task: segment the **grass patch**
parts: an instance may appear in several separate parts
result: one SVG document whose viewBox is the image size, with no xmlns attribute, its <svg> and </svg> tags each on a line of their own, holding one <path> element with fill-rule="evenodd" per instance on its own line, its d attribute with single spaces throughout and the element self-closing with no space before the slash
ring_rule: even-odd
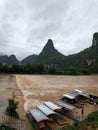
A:
<svg viewBox="0 0 98 130">
<path fill-rule="evenodd" d="M 94 111 L 96 112 L 93 112 L 89 115 L 88 116 L 85 120 L 81 121 L 82 122 L 76 121 L 72 124 L 74 125 L 68 125 L 60 129 L 61 130 L 83 130 L 89 127 L 93 130 L 97 130 L 95 129 L 98 128 L 98 111 Z"/>
</svg>

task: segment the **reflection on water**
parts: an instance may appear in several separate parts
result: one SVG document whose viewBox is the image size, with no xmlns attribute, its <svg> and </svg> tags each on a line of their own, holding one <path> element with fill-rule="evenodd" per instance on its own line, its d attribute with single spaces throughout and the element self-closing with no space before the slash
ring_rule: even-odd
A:
<svg viewBox="0 0 98 130">
<path fill-rule="evenodd" d="M 17 86 L 15 77 L 12 75 L 0 75 L 0 112 L 5 110 L 5 109 L 7 105 L 7 100 L 12 97 L 13 90 L 16 89 L 16 85 Z"/>
</svg>

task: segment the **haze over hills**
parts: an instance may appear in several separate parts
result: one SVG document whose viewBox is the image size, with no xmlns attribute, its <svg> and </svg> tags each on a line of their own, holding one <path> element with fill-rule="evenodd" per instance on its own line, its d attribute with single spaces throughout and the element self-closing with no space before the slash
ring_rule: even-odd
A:
<svg viewBox="0 0 98 130">
<path fill-rule="evenodd" d="M 38 56 L 39 55 L 32 54 L 34 55 L 31 55 L 25 58 L 21 61 L 21 64 L 31 64 L 35 63 Z"/>
<path fill-rule="evenodd" d="M 98 64 L 98 33 L 94 33 L 92 42 L 92 46 L 76 54 L 71 55 L 67 56 L 62 62 L 59 63 L 62 64 L 60 63 L 64 64 L 66 68 L 68 66 L 69 67 L 70 66 L 71 67 L 76 66 L 77 67 L 90 66 Z"/>
<path fill-rule="evenodd" d="M 0 63 L 13 64 L 19 64 L 19 62 L 16 57 L 15 55 L 9 55 L 11 56 L 4 55 L 0 55 Z"/>
<path fill-rule="evenodd" d="M 98 33 L 94 33 L 92 42 L 92 46 L 76 54 L 71 55 L 67 56 L 65 56 L 59 52 L 54 48 L 53 42 L 50 38 L 47 43 L 44 47 L 41 52 L 36 58 L 35 63 L 38 64 L 49 64 L 47 65 L 51 64 L 56 65 L 60 67 L 71 67 L 76 66 L 77 68 L 77 66 L 81 67 L 85 66 L 84 67 L 98 64 L 98 58 L 97 54 L 98 50 Z M 33 55 L 32 58 L 27 57 L 25 61 L 25 65 L 27 63 L 31 63 L 33 60 Z"/>
<path fill-rule="evenodd" d="M 23 64 L 34 64 L 38 65 L 36 64 L 49 65 L 56 66 L 65 68 L 72 67 L 82 67 L 97 66 L 98 64 L 98 33 L 94 33 L 92 42 L 92 46 L 84 50 L 79 53 L 67 56 L 65 56 L 59 52 L 55 48 L 52 40 L 50 38 L 44 47 L 39 55 L 35 55 L 35 54 L 29 56 L 23 59 L 20 63 Z M 7 57 L 9 56 L 0 56 L 0 61 L 1 63 L 14 64 L 18 64 L 19 62 L 14 55 L 10 55 L 12 56 Z"/>
</svg>

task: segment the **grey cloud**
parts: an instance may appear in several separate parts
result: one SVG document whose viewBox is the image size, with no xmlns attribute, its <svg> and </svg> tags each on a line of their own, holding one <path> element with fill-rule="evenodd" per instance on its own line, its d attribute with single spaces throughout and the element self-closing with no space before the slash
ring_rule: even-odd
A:
<svg viewBox="0 0 98 130">
<path fill-rule="evenodd" d="M 39 54 L 43 47 L 46 43 L 48 39 L 49 38 L 53 39 L 55 47 L 61 52 L 66 55 L 73 54 L 71 53 L 76 53 L 90 46 L 92 41 L 92 34 L 97 31 L 98 31 L 98 4 L 97 0 L 52 0 L 54 1 L 48 0 L 18 0 L 20 1 L 14 0 L 0 0 L 0 49 L 0 53 L 7 54 L 15 53 L 14 54 L 20 59 L 31 54 L 36 53 L 34 54 Z"/>
</svg>

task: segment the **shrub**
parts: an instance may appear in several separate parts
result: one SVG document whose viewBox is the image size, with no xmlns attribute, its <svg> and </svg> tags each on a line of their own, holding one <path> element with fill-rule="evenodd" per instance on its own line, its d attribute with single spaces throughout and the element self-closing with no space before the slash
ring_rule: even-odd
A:
<svg viewBox="0 0 98 130">
<path fill-rule="evenodd" d="M 6 110 L 6 114 L 10 116 L 15 116 L 13 117 L 19 118 L 19 116 L 17 112 L 16 111 L 17 107 L 18 109 L 18 105 L 19 103 L 14 101 L 13 99 L 9 99 L 8 102 L 8 106 Z"/>
</svg>

